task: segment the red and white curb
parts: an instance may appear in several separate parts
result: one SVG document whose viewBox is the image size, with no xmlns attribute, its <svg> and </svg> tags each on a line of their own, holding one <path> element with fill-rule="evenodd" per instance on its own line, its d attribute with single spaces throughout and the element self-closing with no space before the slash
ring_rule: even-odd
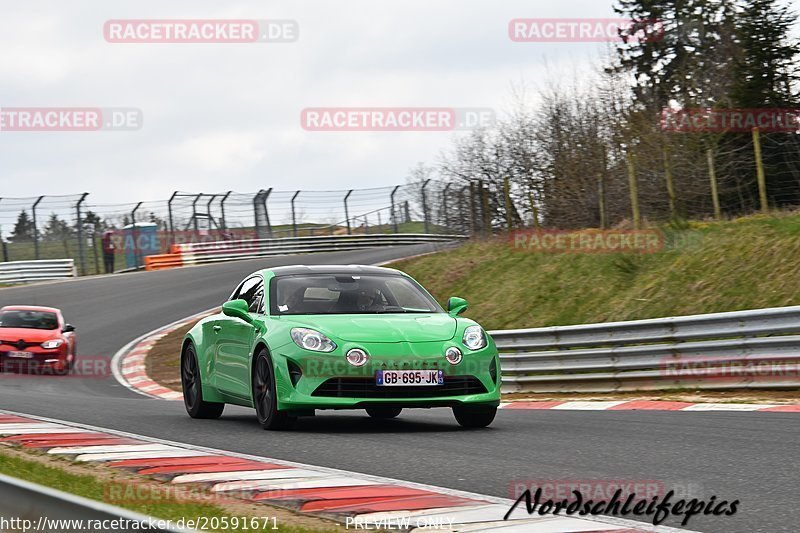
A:
<svg viewBox="0 0 800 533">
<path fill-rule="evenodd" d="M 331 519 L 352 529 L 376 529 L 380 527 L 403 530 L 430 530 L 434 525 L 449 532 L 487 531 L 542 533 L 602 532 L 606 533 L 681 532 L 685 530 L 608 517 L 573 517 L 550 515 L 528 515 L 524 505 L 517 507 L 507 522 L 502 519 L 512 504 L 512 500 L 403 481 L 183 444 L 86 425 L 4 411 L 0 411 L 0 444 L 44 451 L 49 455 L 66 457 L 78 462 L 101 464 L 108 468 L 126 469 L 173 486 L 203 487 L 214 493 L 292 510 L 299 513 Z"/>
<path fill-rule="evenodd" d="M 750 412 L 756 411 L 779 412 L 800 412 L 800 404 L 757 404 L 735 403 L 696 403 L 672 401 L 642 400 L 624 400 L 620 401 L 514 401 L 500 404 L 500 409 L 525 410 L 575 410 L 579 411 L 610 410 L 688 411 L 727 411 Z"/>
<path fill-rule="evenodd" d="M 178 401 L 183 399 L 182 394 L 159 384 L 149 377 L 146 371 L 146 358 L 155 343 L 162 338 L 187 324 L 198 320 L 217 311 L 217 307 L 177 321 L 150 332 L 136 339 L 117 352 L 112 359 L 111 368 L 115 379 L 125 387 L 137 393 L 157 399 Z"/>
</svg>

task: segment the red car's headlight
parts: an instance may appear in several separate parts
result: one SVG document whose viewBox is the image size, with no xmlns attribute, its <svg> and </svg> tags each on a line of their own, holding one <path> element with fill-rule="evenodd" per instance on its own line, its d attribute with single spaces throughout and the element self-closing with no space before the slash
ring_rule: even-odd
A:
<svg viewBox="0 0 800 533">
<path fill-rule="evenodd" d="M 42 343 L 41 346 L 44 349 L 55 349 L 61 346 L 64 342 L 62 339 L 52 339 L 54 340 L 49 340 Z"/>
</svg>

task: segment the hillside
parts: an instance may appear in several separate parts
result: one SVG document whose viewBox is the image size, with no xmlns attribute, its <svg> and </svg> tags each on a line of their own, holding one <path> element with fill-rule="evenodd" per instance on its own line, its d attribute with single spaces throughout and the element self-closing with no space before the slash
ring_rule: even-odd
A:
<svg viewBox="0 0 800 533">
<path fill-rule="evenodd" d="M 398 262 L 389 266 L 404 270 L 421 282 L 443 303 L 450 296 L 462 296 L 471 303 L 466 315 L 479 321 L 488 329 L 529 327 L 640 319 L 666 316 L 727 311 L 800 304 L 800 212 L 769 215 L 758 215 L 722 222 L 692 222 L 683 230 L 661 228 L 672 245 L 652 254 L 562 254 L 514 251 L 506 237 L 471 242 L 451 251 Z"/>
</svg>

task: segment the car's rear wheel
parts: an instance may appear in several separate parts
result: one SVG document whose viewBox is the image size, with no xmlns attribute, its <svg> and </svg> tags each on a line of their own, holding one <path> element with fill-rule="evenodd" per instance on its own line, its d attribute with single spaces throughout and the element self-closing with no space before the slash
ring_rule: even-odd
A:
<svg viewBox="0 0 800 533">
<path fill-rule="evenodd" d="M 477 428 L 486 427 L 490 425 L 496 416 L 497 406 L 491 406 L 479 405 L 477 406 L 464 405 L 453 407 L 453 412 L 457 421 L 462 427 L 471 428 Z"/>
<path fill-rule="evenodd" d="M 194 347 L 193 345 L 189 344 L 184 351 L 181 361 L 181 379 L 185 408 L 190 417 L 198 419 L 215 419 L 220 417 L 225 407 L 225 403 L 209 402 L 203 400 L 202 391 L 202 379 Z"/>
<path fill-rule="evenodd" d="M 371 406 L 366 408 L 366 412 L 370 417 L 380 419 L 389 419 L 396 418 L 402 411 L 402 407 L 386 406 Z"/>
<path fill-rule="evenodd" d="M 259 424 L 266 430 L 280 430 L 289 429 L 296 423 L 296 418 L 278 410 L 277 392 L 271 359 L 266 349 L 262 349 L 258 354 L 255 360 L 252 381 L 252 396 Z"/>
</svg>

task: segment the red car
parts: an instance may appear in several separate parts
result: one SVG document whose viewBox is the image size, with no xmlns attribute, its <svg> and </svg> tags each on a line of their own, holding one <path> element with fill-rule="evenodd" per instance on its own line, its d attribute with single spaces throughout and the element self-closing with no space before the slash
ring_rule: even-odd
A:
<svg viewBox="0 0 800 533">
<path fill-rule="evenodd" d="M 0 370 L 11 369 L 41 371 L 57 374 L 66 374 L 74 367 L 77 341 L 74 326 L 66 323 L 60 310 L 55 308 L 32 306 L 7 306 L 0 308 Z"/>
</svg>

